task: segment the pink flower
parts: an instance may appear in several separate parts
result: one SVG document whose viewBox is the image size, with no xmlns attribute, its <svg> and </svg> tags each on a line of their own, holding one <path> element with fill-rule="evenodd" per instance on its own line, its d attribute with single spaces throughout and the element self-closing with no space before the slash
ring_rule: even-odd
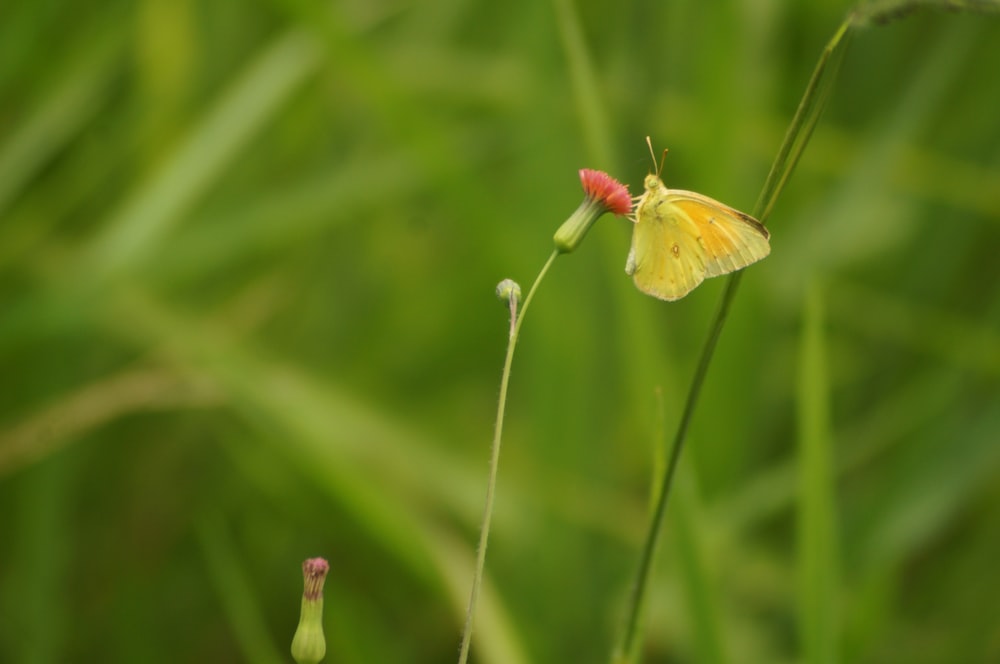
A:
<svg viewBox="0 0 1000 664">
<path fill-rule="evenodd" d="M 599 217 L 608 212 L 621 216 L 627 215 L 632 209 L 632 199 L 627 188 L 604 172 L 591 169 L 580 169 L 579 174 L 585 194 L 585 198 L 578 208 L 557 231 L 554 236 L 554 242 L 557 250 L 561 253 L 571 252 L 578 246 L 589 229 Z"/>
<path fill-rule="evenodd" d="M 309 599 L 317 599 L 321 597 L 325 580 L 329 570 L 329 564 L 324 558 L 311 558 L 304 561 L 302 565 L 304 580 L 304 595 Z"/>
<path fill-rule="evenodd" d="M 580 169 L 579 174 L 584 191 L 590 199 L 603 205 L 607 211 L 619 216 L 627 215 L 632 210 L 632 199 L 627 187 L 604 172 L 591 169 Z"/>
</svg>

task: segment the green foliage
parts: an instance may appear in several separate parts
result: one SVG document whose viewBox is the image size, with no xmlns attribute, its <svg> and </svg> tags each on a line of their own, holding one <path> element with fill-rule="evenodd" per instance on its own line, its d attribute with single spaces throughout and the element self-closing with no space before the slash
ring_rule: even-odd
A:
<svg viewBox="0 0 1000 664">
<path fill-rule="evenodd" d="M 823 49 L 850 8 L 842 3 L 575 3 L 540 3 L 107 0 L 95 7 L 45 0 L 0 5 L 0 607 L 0 662 L 271 661 L 285 657 L 298 617 L 303 558 L 327 557 L 327 662 L 441 662 L 455 658 L 468 588 L 508 313 L 492 292 L 504 276 L 528 284 L 551 250 L 551 234 L 581 200 L 576 169 L 601 168 L 637 188 L 650 165 L 643 137 L 671 149 L 664 180 L 749 210 Z M 792 662 L 834 656 L 850 662 L 985 662 L 1000 659 L 1000 621 L 995 617 L 1000 416 L 1000 186 L 1000 22 L 992 2 L 873 2 L 844 55 L 825 112 L 768 219 L 774 253 L 745 273 L 695 412 L 645 614 L 647 661 Z M 486 585 L 476 624 L 475 662 L 607 662 L 640 546 L 664 430 L 673 431 L 724 280 L 710 280 L 681 302 L 669 305 L 638 294 L 623 272 L 630 224 L 608 216 L 574 253 L 557 261 L 536 299 L 514 363 Z"/>
</svg>

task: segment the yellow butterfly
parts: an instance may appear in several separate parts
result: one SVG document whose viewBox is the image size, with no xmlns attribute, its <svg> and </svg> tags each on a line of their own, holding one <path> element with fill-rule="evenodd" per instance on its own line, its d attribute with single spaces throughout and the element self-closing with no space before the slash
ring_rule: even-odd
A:
<svg viewBox="0 0 1000 664">
<path fill-rule="evenodd" d="M 707 278 L 734 272 L 766 257 L 770 252 L 769 233 L 763 225 L 752 217 L 701 194 L 688 191 L 667 189 L 660 177 L 662 158 L 657 173 L 646 176 L 644 183 L 645 191 L 636 204 L 632 241 L 625 272 L 632 276 L 636 286 L 645 293 L 664 300 L 672 301 L 682 298 Z M 648 136 L 647 142 L 653 155 L 651 142 Z"/>
</svg>

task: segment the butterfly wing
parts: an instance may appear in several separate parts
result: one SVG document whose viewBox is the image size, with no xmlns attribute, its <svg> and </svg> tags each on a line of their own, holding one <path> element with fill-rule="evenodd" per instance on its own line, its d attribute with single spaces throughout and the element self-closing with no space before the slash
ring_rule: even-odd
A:
<svg viewBox="0 0 1000 664">
<path fill-rule="evenodd" d="M 655 196 L 637 206 L 636 222 L 633 229 L 632 246 L 625 272 L 632 274 L 635 285 L 642 291 L 657 298 L 670 301 L 682 298 L 702 282 L 706 276 L 708 255 L 698 241 L 694 224 L 683 211 L 670 203 L 667 196 L 656 196 L 656 192 L 647 192 L 647 196 Z"/>
<path fill-rule="evenodd" d="M 713 277 L 736 271 L 764 258 L 770 253 L 769 234 L 765 227 L 752 217 L 701 194 L 682 190 L 670 190 L 666 200 L 684 218 L 679 227 L 694 234 L 697 242 L 704 252 L 705 277 Z"/>
</svg>

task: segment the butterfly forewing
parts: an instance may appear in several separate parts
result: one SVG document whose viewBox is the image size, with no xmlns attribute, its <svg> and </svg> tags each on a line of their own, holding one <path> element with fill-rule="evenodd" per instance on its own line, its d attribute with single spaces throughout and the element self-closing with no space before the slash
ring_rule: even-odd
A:
<svg viewBox="0 0 1000 664">
<path fill-rule="evenodd" d="M 705 253 L 705 277 L 713 277 L 736 271 L 764 258 L 770 253 L 769 234 L 765 227 L 751 217 L 701 194 L 680 190 L 669 190 L 668 200 L 690 224 L 690 229 Z"/>
</svg>

